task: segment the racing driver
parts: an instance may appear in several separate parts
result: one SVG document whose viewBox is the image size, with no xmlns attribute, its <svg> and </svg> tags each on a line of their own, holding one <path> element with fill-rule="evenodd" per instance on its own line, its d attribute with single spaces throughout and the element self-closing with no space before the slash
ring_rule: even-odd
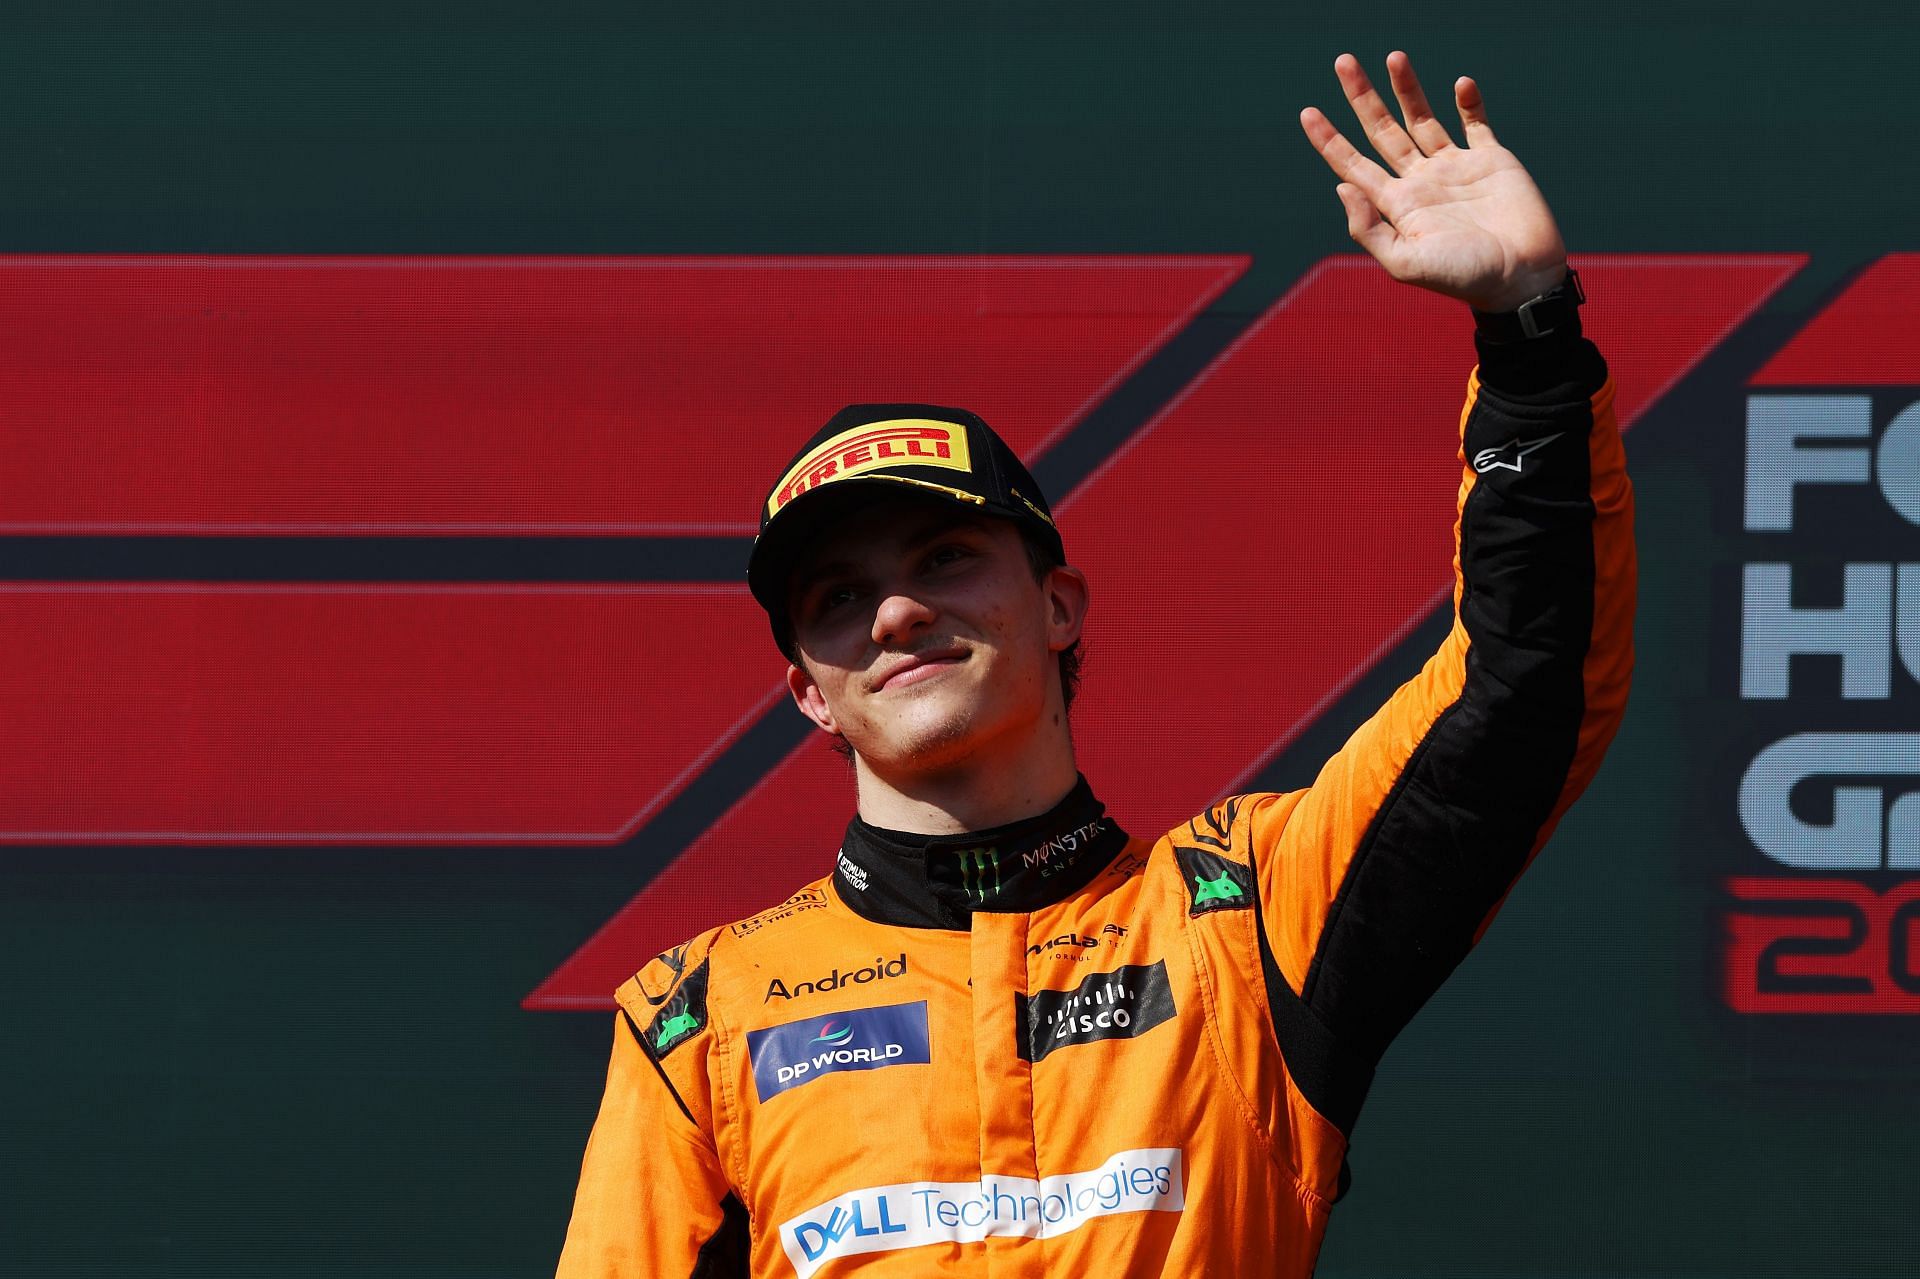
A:
<svg viewBox="0 0 1920 1279">
<path fill-rule="evenodd" d="M 1454 84 L 1464 146 L 1435 117 L 1404 53 L 1387 58 L 1401 123 L 1348 54 L 1334 69 L 1383 166 L 1359 154 L 1317 109 L 1301 113 L 1304 132 L 1336 174 L 1351 236 L 1395 278 L 1469 303 L 1478 357 L 1461 417 L 1453 627 L 1437 651 L 1299 792 L 1234 795 L 1154 838 L 1125 834 L 1078 772 L 1066 714 L 1089 592 L 1025 467 L 973 413 L 925 404 L 856 404 L 835 415 L 772 485 L 748 576 L 789 663 L 788 683 L 799 710 L 850 750 L 858 809 L 827 875 L 765 913 L 704 933 L 655 959 L 620 987 L 611 1065 L 559 1267 L 562 1279 L 769 1276 L 1309 1275 L 1345 1176 L 1347 1141 L 1383 1049 L 1472 947 L 1522 870 L 1593 775 L 1622 715 L 1629 680 L 1635 575 L 1631 500 L 1604 362 L 1579 327 L 1580 294 L 1552 216 L 1526 171 L 1495 139 L 1473 80 Z M 1050 942 L 1097 938 L 1080 965 L 1049 963 Z"/>
</svg>

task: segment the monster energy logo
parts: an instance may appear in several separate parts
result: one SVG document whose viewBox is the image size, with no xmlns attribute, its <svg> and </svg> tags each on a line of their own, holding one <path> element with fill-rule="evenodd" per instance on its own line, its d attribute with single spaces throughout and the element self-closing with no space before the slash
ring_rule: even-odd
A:
<svg viewBox="0 0 1920 1279">
<path fill-rule="evenodd" d="M 984 903 L 991 896 L 998 894 L 1002 886 L 997 847 L 979 847 L 958 850 L 963 891 L 973 900 Z"/>
<path fill-rule="evenodd" d="M 1196 891 L 1192 900 L 1196 906 L 1202 903 L 1213 900 L 1230 900 L 1240 896 L 1242 890 L 1229 874 L 1224 873 L 1217 878 L 1211 879 L 1195 876 Z"/>
</svg>

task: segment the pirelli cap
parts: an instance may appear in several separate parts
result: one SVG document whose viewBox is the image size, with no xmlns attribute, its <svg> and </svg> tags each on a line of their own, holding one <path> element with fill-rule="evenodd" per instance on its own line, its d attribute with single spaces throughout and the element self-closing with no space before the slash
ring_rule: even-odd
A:
<svg viewBox="0 0 1920 1279">
<path fill-rule="evenodd" d="M 765 498 L 748 567 L 749 588 L 767 612 L 776 639 L 784 652 L 789 646 L 786 611 L 789 578 L 797 556 L 823 528 L 878 493 L 908 491 L 1015 521 L 1064 563 L 1064 549 L 1045 498 L 1016 454 L 978 415 L 963 409 L 916 403 L 852 404 L 839 411 L 793 458 Z"/>
</svg>

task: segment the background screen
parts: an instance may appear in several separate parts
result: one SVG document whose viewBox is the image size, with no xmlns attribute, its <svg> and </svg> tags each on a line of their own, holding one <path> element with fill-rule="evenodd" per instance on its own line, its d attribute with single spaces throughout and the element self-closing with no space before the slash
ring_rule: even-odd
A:
<svg viewBox="0 0 1920 1279">
<path fill-rule="evenodd" d="M 1082 768 L 1125 827 L 1153 831 L 1230 791 L 1297 788 L 1445 634 L 1459 405 L 1474 358 L 1464 308 L 1395 284 L 1348 243 L 1333 181 L 1295 123 L 1307 103 L 1352 131 L 1330 64 L 1407 48 L 1436 100 L 1465 72 L 1553 205 L 1591 298 L 1584 321 L 1613 368 L 1637 498 L 1642 592 L 1633 705 L 1607 762 L 1475 953 L 1389 1052 L 1354 1136 L 1354 1188 L 1332 1217 L 1323 1276 L 1879 1276 L 1914 1272 L 1920 982 L 1920 259 L 1906 121 L 1916 22 L 1902 7 L 1505 3 L 1345 14 L 1283 5 L 617 5 L 15 5 L 0 44 L 6 171 L 0 208 L 0 1007 L 3 1011 L 0 1270 L 19 1275 L 534 1276 L 552 1272 L 607 1062 L 612 988 L 656 952 L 824 875 L 853 800 L 845 766 L 806 732 L 742 573 L 760 499 L 794 447 L 846 402 L 912 400 L 974 407 L 1031 460 L 1096 600 L 1075 727 Z"/>
</svg>

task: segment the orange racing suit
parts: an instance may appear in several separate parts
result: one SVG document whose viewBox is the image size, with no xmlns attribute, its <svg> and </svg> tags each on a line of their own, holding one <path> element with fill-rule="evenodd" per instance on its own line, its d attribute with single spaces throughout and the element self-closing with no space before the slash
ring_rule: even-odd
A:
<svg viewBox="0 0 1920 1279">
<path fill-rule="evenodd" d="M 1000 829 L 935 839 L 851 824 L 833 872 L 769 911 L 702 934 L 657 958 L 619 987 L 611 1065 L 558 1271 L 561 1279 L 661 1279 L 685 1276 L 1026 1276 L 1309 1275 L 1344 1176 L 1347 1141 L 1381 1052 L 1477 941 L 1512 885 L 1593 775 L 1623 713 L 1631 669 L 1635 579 L 1631 497 L 1604 362 L 1576 327 L 1506 347 L 1483 339 L 1462 415 L 1454 625 L 1439 649 L 1299 792 L 1236 795 L 1154 839 L 1128 837 L 1082 783 L 1052 812 Z"/>
</svg>

